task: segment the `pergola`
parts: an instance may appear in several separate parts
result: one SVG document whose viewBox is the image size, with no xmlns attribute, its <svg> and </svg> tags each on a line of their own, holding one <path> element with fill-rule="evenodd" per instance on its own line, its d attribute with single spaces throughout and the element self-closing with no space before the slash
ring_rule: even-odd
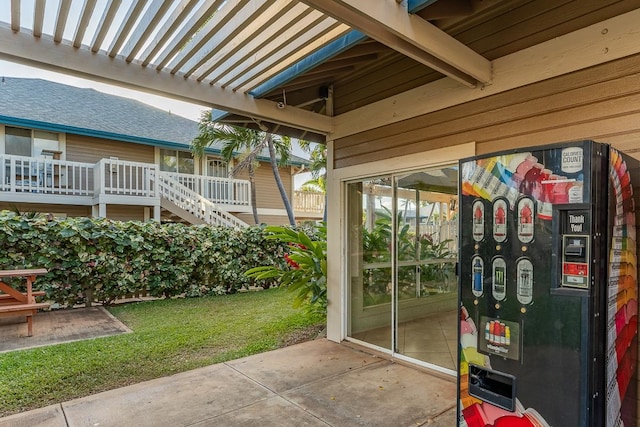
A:
<svg viewBox="0 0 640 427">
<path fill-rule="evenodd" d="M 35 0 L 33 16 L 22 16 L 22 0 L 13 0 L 2 5 L 10 9 L 11 21 L 0 25 L 0 56 L 10 60 L 209 106 L 218 110 L 218 118 L 232 118 L 237 122 L 266 121 L 298 136 L 319 140 L 334 130 L 331 104 L 331 81 L 359 67 L 368 66 L 395 51 L 447 76 L 456 87 L 470 92 L 493 81 L 496 71 L 491 62 L 416 13 L 429 10 L 434 0 L 395 1 L 391 0 L 214 0 L 60 1 Z M 77 10 L 81 2 L 81 12 L 72 16 L 72 4 Z"/>
<path fill-rule="evenodd" d="M 512 40 L 520 49 L 499 57 L 489 49 L 483 55 L 468 47 L 477 43 L 460 41 L 469 30 L 528 2 L 511 0 L 489 1 L 459 0 L 451 1 L 421 0 L 123 0 L 35 0 L 33 16 L 23 16 L 23 1 L 13 0 L 0 6 L 10 9 L 10 22 L 0 23 L 0 57 L 10 60 L 213 107 L 215 118 L 251 126 L 261 123 L 285 133 L 315 141 L 331 140 L 479 98 L 638 52 L 640 43 L 636 24 L 640 19 L 635 3 L 611 12 L 611 21 L 603 28 L 585 29 L 555 38 L 551 32 L 542 43 Z M 337 107 L 334 86 L 351 76 L 382 74 L 386 64 L 415 67 L 417 78 L 394 85 L 372 84 L 370 96 L 349 100 L 349 104 Z"/>
</svg>

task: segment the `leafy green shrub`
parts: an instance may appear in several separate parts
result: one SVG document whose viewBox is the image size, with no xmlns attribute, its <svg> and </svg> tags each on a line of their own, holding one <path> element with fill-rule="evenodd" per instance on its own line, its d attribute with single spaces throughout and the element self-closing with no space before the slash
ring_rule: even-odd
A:
<svg viewBox="0 0 640 427">
<path fill-rule="evenodd" d="M 72 305 L 96 301 L 109 305 L 116 299 L 136 292 L 147 291 L 153 296 L 170 297 L 178 295 L 195 296 L 210 294 L 232 293 L 249 286 L 269 287 L 276 284 L 272 279 L 256 280 L 242 274 L 248 267 L 267 264 L 284 265 L 285 245 L 266 238 L 263 227 L 249 227 L 245 229 L 177 224 L 160 224 L 156 222 L 122 222 L 105 219 L 76 218 L 54 219 L 43 216 L 27 217 L 3 210 L 0 214 L 0 269 L 27 268 L 47 268 L 50 273 L 37 279 L 36 286 L 45 290 L 48 299 L 63 305 Z"/>
<path fill-rule="evenodd" d="M 283 257 L 288 265 L 266 265 L 249 269 L 245 272 L 246 276 L 259 280 L 268 280 L 277 278 L 282 286 L 286 286 L 291 291 L 297 293 L 294 303 L 295 307 L 307 304 L 310 311 L 325 314 L 327 305 L 327 295 L 326 280 L 327 276 L 326 237 L 326 226 L 323 225 L 308 233 L 303 230 L 295 230 L 286 226 L 268 226 L 265 230 L 271 234 L 264 238 L 273 239 L 288 245 L 287 252 Z"/>
</svg>

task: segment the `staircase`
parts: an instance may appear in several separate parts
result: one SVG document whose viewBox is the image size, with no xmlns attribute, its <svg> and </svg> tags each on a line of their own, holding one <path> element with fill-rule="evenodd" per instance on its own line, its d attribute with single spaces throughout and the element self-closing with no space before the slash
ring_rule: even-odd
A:
<svg viewBox="0 0 640 427">
<path fill-rule="evenodd" d="M 175 179 L 160 172 L 156 172 L 151 176 L 151 180 L 155 183 L 158 193 L 161 198 L 161 207 L 180 218 L 193 224 L 200 224 L 204 223 L 217 226 L 236 227 L 246 227 L 249 225 L 222 209 L 214 203 L 180 183 Z"/>
</svg>

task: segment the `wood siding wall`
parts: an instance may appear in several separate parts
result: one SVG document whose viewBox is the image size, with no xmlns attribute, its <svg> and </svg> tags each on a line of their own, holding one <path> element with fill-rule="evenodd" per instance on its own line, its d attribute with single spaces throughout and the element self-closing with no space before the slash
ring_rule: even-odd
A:
<svg viewBox="0 0 640 427">
<path fill-rule="evenodd" d="M 640 156 L 640 55 L 636 55 L 468 103 L 456 106 L 335 141 L 334 166 L 340 168 L 403 155 L 423 153 L 429 150 L 475 141 L 478 154 L 511 148 L 582 139 L 591 139 L 612 144 L 622 151 L 636 157 Z"/>
<path fill-rule="evenodd" d="M 437 25 L 455 38 L 486 58 L 492 60 L 585 27 L 640 7 L 640 0 L 510 0 L 498 2 L 472 2 L 480 9 L 474 15 L 438 20 Z M 400 54 L 388 53 L 373 66 L 359 70 L 334 84 L 335 103 L 334 108 L 337 115 L 385 98 L 402 91 L 422 85 L 442 77 L 442 75 Z M 428 7 L 424 12 L 428 16 Z"/>
<path fill-rule="evenodd" d="M 284 209 L 284 205 L 279 192 L 269 163 L 262 162 L 256 170 L 255 176 L 256 182 L 256 186 L 257 208 Z M 289 167 L 281 167 L 279 170 L 282 181 L 290 201 L 292 200 L 292 195 L 291 191 L 293 178 Z M 242 173 L 235 177 L 239 179 L 248 179 L 248 174 Z"/>
<path fill-rule="evenodd" d="M 140 206 L 118 205 L 107 205 L 107 213 L 106 217 L 113 220 L 122 221 L 144 221 L 144 207 Z M 150 216 L 153 217 L 153 208 L 150 208 Z"/>
<path fill-rule="evenodd" d="M 288 225 L 289 223 L 288 219 L 286 215 L 279 216 L 273 215 L 263 215 L 259 214 L 259 218 L 260 222 L 270 225 Z M 241 214 L 237 214 L 236 216 L 243 221 L 250 225 L 254 225 L 253 215 L 251 213 L 247 214 L 243 213 Z"/>
<path fill-rule="evenodd" d="M 428 158 L 428 150 L 475 141 L 478 155 L 511 148 L 540 145 L 557 142 L 586 139 L 610 143 L 623 152 L 640 159 L 640 54 L 541 82 L 483 99 L 456 106 L 409 120 L 335 141 L 335 167 L 340 168 L 410 154 L 422 155 Z M 640 372 L 636 369 L 636 384 L 640 390 Z"/>
<path fill-rule="evenodd" d="M 114 156 L 121 160 L 149 163 L 155 163 L 153 146 L 123 142 L 71 134 L 67 134 L 66 145 L 66 160 L 73 161 L 91 163 L 97 163 L 100 159 L 107 158 Z"/>
<path fill-rule="evenodd" d="M 69 217 L 76 217 L 81 216 L 90 218 L 92 210 L 91 206 L 58 205 L 50 204 L 17 203 L 0 202 L 0 210 L 14 210 L 16 207 L 21 213 L 36 212 L 44 214 L 52 213 L 55 214 L 65 214 Z"/>
</svg>

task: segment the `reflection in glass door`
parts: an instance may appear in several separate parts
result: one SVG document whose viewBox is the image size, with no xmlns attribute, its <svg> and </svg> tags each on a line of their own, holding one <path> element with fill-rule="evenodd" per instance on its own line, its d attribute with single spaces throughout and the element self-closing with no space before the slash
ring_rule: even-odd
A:
<svg viewBox="0 0 640 427">
<path fill-rule="evenodd" d="M 395 352 L 419 360 L 454 370 L 457 356 L 457 283 L 455 274 L 456 250 L 457 241 L 455 209 L 457 201 L 457 168 L 451 167 L 414 172 L 395 177 L 395 196 L 396 224 L 397 292 L 395 316 L 396 344 Z"/>
<path fill-rule="evenodd" d="M 349 336 L 389 351 L 449 369 L 454 370 L 457 351 L 457 286 L 454 272 L 457 240 L 456 219 L 457 189 L 457 167 L 446 167 L 393 176 L 380 177 L 348 184 L 348 236 L 350 296 Z"/>
<path fill-rule="evenodd" d="M 392 205 L 392 190 L 390 176 L 375 179 L 348 184 L 348 218 L 350 301 L 350 336 L 388 350 L 392 350 L 392 302 L 393 290 L 391 209 Z"/>
</svg>

